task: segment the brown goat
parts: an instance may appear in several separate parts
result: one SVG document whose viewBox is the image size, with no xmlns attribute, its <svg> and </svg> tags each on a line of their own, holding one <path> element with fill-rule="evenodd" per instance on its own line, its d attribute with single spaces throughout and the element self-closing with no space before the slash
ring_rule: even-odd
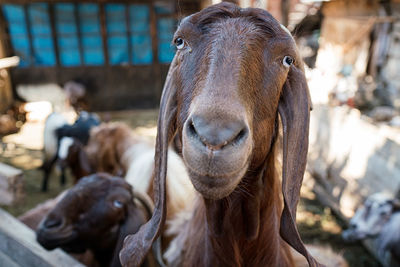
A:
<svg viewBox="0 0 400 267">
<path fill-rule="evenodd" d="M 106 172 L 115 175 L 124 176 L 127 171 L 127 166 L 124 166 L 122 160 L 124 154 L 129 147 L 140 142 L 140 140 L 132 137 L 130 128 L 126 124 L 120 123 L 104 123 L 92 129 L 90 133 L 90 138 L 85 150 L 89 159 L 91 167 L 98 172 Z"/>
<path fill-rule="evenodd" d="M 85 149 L 92 169 L 98 172 L 107 172 L 116 175 L 124 176 L 125 180 L 138 191 L 153 195 L 152 185 L 154 168 L 154 143 L 140 138 L 131 134 L 131 130 L 126 124 L 120 123 L 107 123 L 94 128 L 91 132 L 89 143 Z M 167 189 L 169 193 L 167 201 L 168 211 L 168 219 L 172 219 L 176 213 L 192 205 L 194 197 L 194 190 L 187 173 L 186 169 L 182 160 L 175 152 L 171 150 L 168 155 Z"/>
<path fill-rule="evenodd" d="M 62 197 L 42 221 L 37 230 L 37 238 L 39 243 L 47 249 L 53 249 L 57 247 L 61 247 L 68 252 L 77 253 L 81 253 L 88 249 L 92 252 L 96 260 L 100 266 L 120 266 L 118 254 L 122 246 L 122 242 L 126 235 L 134 233 L 138 231 L 139 227 L 147 221 L 152 209 L 152 203 L 148 201 L 144 198 L 132 193 L 132 187 L 121 178 L 115 177 L 105 174 L 98 173 L 81 179 L 81 180 Z M 140 201 L 132 201 L 139 199 Z"/>
<path fill-rule="evenodd" d="M 242 9 L 231 3 L 223 3 L 207 8 L 184 19 L 175 34 L 174 41 L 178 50 L 170 67 L 164 88 L 160 108 L 156 149 L 156 177 L 154 185 L 156 201 L 156 207 L 151 220 L 142 227 L 138 233 L 127 237 L 120 255 L 121 261 L 125 266 L 139 266 L 155 239 L 161 233 L 166 215 L 166 197 L 165 182 L 167 163 L 167 147 L 176 135 L 182 146 L 182 155 L 189 172 L 192 183 L 201 196 L 187 230 L 189 240 L 185 244 L 181 262 L 183 266 L 292 266 L 293 262 L 287 243 L 305 256 L 310 266 L 321 266 L 308 252 L 300 238 L 295 222 L 297 205 L 306 163 L 308 144 L 309 115 L 311 104 L 302 63 L 292 36 L 266 11 L 259 9 Z M 277 155 L 276 142 L 280 124 L 279 113 L 283 130 L 283 169 L 282 178 L 283 210 L 279 190 L 280 182 L 275 170 L 275 162 Z"/>
</svg>

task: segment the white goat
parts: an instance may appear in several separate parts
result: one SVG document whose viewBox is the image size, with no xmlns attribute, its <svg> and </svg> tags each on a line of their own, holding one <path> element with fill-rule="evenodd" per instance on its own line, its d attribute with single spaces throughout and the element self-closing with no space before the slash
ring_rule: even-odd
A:
<svg viewBox="0 0 400 267">
<path fill-rule="evenodd" d="M 350 228 L 342 233 L 343 238 L 348 241 L 354 241 L 363 240 L 369 238 L 376 238 L 375 243 L 378 249 L 378 256 L 383 259 L 387 252 L 391 252 L 393 257 L 396 261 L 400 261 L 400 201 L 387 193 L 375 193 L 367 198 L 363 205 L 358 209 L 353 217 L 350 221 Z"/>
<path fill-rule="evenodd" d="M 168 200 L 168 213 L 167 218 L 171 219 L 174 214 L 185 209 L 190 208 L 194 200 L 194 189 L 192 183 L 190 182 L 186 168 L 181 158 L 171 149 L 169 149 L 168 158 L 167 180 Z M 135 145 L 134 145 L 124 153 L 122 160 L 123 165 L 127 166 L 127 172 L 125 177 L 126 181 L 134 187 L 137 191 L 144 192 L 149 192 L 150 187 L 152 184 L 152 178 L 154 170 L 154 156 L 155 152 L 154 145 L 149 143 L 141 142 Z"/>
<path fill-rule="evenodd" d="M 44 130 L 44 150 L 45 160 L 51 160 L 56 154 L 58 150 L 58 138 L 56 133 L 56 129 L 60 128 L 65 125 L 69 124 L 63 115 L 59 113 L 54 112 L 50 114 L 46 120 Z"/>
</svg>

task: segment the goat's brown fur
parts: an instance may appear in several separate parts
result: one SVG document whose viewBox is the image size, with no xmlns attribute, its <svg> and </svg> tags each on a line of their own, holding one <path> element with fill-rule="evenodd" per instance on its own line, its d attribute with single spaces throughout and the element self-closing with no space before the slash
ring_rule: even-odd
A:
<svg viewBox="0 0 400 267">
<path fill-rule="evenodd" d="M 70 252 L 81 253 L 87 249 L 91 250 L 100 266 L 120 266 L 118 255 L 120 249 L 124 238 L 127 234 L 135 233 L 146 220 L 149 212 L 142 202 L 135 202 L 133 198 L 137 196 L 132 192 L 132 187 L 121 178 L 108 175 L 104 173 L 97 173 L 80 180 L 75 186 L 68 190 L 43 219 L 37 230 L 37 238 L 40 244 L 48 249 L 53 249 L 57 247 L 61 247 Z M 117 205 L 113 204 L 117 201 Z"/>
<path fill-rule="evenodd" d="M 153 196 L 153 191 L 152 187 L 154 164 L 154 143 L 131 134 L 131 130 L 125 123 L 106 123 L 97 127 L 92 130 L 88 146 L 86 148 L 87 154 L 93 170 L 99 172 L 107 172 L 116 175 L 123 175 L 126 181 L 130 184 L 137 190 Z M 168 189 L 174 194 L 169 194 L 168 201 L 168 219 L 173 218 L 175 214 L 183 209 L 187 206 L 191 206 L 194 190 L 191 184 L 181 158 L 173 152 L 169 152 L 169 161 L 170 167 L 168 171 Z"/>
<path fill-rule="evenodd" d="M 310 266 L 320 266 L 304 247 L 295 224 L 295 215 L 307 156 L 310 101 L 301 60 L 293 39 L 268 12 L 260 9 L 242 9 L 230 3 L 222 3 L 205 9 L 184 19 L 175 34 L 175 40 L 184 41 L 174 58 L 167 77 L 161 102 L 156 149 L 156 178 L 154 183 L 156 208 L 152 218 L 136 235 L 127 237 L 121 255 L 121 261 L 129 266 L 138 266 L 154 240 L 160 233 L 165 220 L 166 206 L 165 184 L 167 147 L 176 135 L 182 146 L 182 155 L 189 172 L 192 183 L 202 197 L 195 210 L 189 226 L 186 245 L 183 250 L 182 264 L 186 266 L 292 266 L 293 262 L 285 241 L 306 257 Z M 282 176 L 283 210 L 279 190 L 279 178 L 275 173 L 276 139 L 279 128 L 279 113 L 283 129 L 283 171 Z M 285 65 L 287 56 L 295 61 Z"/>
<path fill-rule="evenodd" d="M 282 204 L 275 201 L 279 199 L 280 183 L 274 179 L 274 174 L 275 170 L 274 159 L 270 156 L 268 167 L 263 178 L 263 188 L 262 197 L 260 205 L 260 227 L 259 238 L 252 240 L 248 240 L 244 231 L 245 216 L 243 209 L 238 208 L 242 205 L 246 198 L 251 197 L 252 192 L 246 192 L 239 189 L 222 201 L 223 209 L 225 213 L 222 218 L 220 217 L 212 218 L 215 220 L 223 220 L 223 232 L 217 236 L 207 229 L 206 219 L 206 206 L 202 200 L 198 201 L 192 218 L 179 234 L 184 236 L 186 239 L 181 257 L 178 261 L 173 263 L 174 266 L 290 266 L 294 266 L 289 248 L 279 235 L 279 220 L 282 209 Z"/>
<path fill-rule="evenodd" d="M 106 172 L 115 175 L 124 175 L 127 170 L 127 166 L 123 166 L 122 159 L 124 154 L 129 147 L 138 142 L 131 134 L 131 129 L 126 125 L 122 123 L 105 123 L 91 130 L 90 138 L 86 150 L 92 168 L 98 172 Z"/>
</svg>

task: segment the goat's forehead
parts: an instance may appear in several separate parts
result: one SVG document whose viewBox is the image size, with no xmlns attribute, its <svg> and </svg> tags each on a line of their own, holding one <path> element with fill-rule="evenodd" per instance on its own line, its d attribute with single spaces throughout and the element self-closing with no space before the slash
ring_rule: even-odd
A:
<svg viewBox="0 0 400 267">
<path fill-rule="evenodd" d="M 189 45 L 192 40 L 195 44 L 198 40 L 202 40 L 201 45 L 204 45 L 212 49 L 222 47 L 225 52 L 237 48 L 241 50 L 246 49 L 253 46 L 262 48 L 256 50 L 262 51 L 263 48 L 271 47 L 277 48 L 281 51 L 292 51 L 291 54 L 297 54 L 296 44 L 289 31 L 279 24 L 269 23 L 256 17 L 249 16 L 230 17 L 218 19 L 205 25 L 198 25 L 190 21 L 190 17 L 184 19 L 175 34 L 175 38 L 178 37 L 189 38 Z"/>
<path fill-rule="evenodd" d="M 224 39 L 231 38 L 239 38 L 244 40 L 249 38 L 256 39 L 265 39 L 265 36 L 259 27 L 244 17 L 239 17 L 237 18 L 231 18 L 217 21 L 209 26 L 209 32 L 211 36 L 217 36 Z"/>
</svg>

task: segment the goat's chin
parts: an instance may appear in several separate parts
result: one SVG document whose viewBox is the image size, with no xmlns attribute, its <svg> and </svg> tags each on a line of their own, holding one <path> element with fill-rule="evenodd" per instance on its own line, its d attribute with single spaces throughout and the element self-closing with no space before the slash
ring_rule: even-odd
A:
<svg viewBox="0 0 400 267">
<path fill-rule="evenodd" d="M 189 135 L 184 133 L 182 141 L 182 151 L 183 159 L 188 170 L 190 178 L 194 187 L 204 198 L 216 200 L 226 197 L 233 192 L 247 171 L 251 159 L 252 143 L 252 139 L 248 138 L 240 143 L 232 143 L 227 145 L 220 149 L 214 150 L 205 146 L 199 138 L 193 138 Z"/>
<path fill-rule="evenodd" d="M 42 230 L 40 229 L 37 234 L 37 240 L 42 246 L 48 250 L 52 250 L 59 247 L 71 247 L 70 244 L 73 243 L 77 243 L 79 242 L 75 242 L 77 238 L 77 233 L 74 231 L 67 231 L 59 233 L 49 233 L 48 231 Z M 73 252 L 80 253 L 77 251 L 73 251 Z M 72 252 L 72 251 L 68 251 L 68 252 Z M 78 250 L 81 251 L 81 249 Z M 74 247 L 76 246 L 71 246 Z"/>
<path fill-rule="evenodd" d="M 201 175 L 192 171 L 189 167 L 189 176 L 195 189 L 206 199 L 214 200 L 218 200 L 226 197 L 230 195 L 235 189 L 240 182 L 245 173 L 247 168 L 242 168 L 236 173 L 231 174 L 225 177 L 218 177 L 207 175 Z"/>
</svg>

